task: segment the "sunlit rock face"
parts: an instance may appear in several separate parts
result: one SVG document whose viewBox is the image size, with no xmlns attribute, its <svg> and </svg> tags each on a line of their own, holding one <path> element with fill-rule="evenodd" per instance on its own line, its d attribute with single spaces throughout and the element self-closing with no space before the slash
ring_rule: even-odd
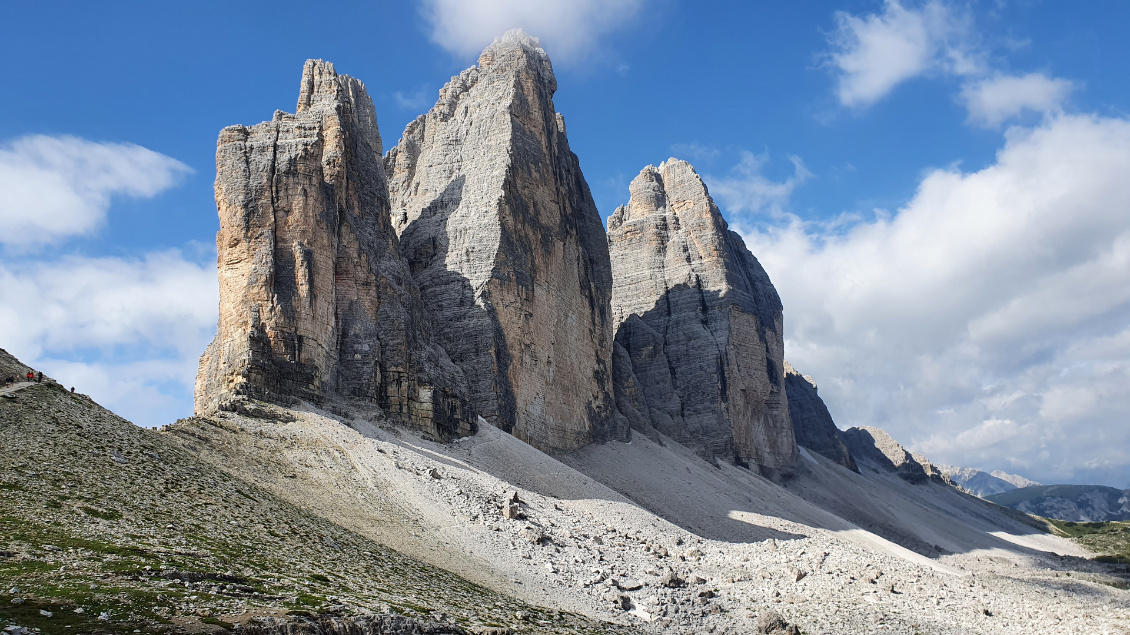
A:
<svg viewBox="0 0 1130 635">
<path fill-rule="evenodd" d="M 272 120 L 255 125 L 225 127 L 218 140 L 215 193 L 220 222 L 217 238 L 220 302 L 218 332 L 201 359 L 195 390 L 195 406 L 198 414 L 224 408 L 243 397 L 281 401 L 299 399 L 317 402 L 334 395 L 378 402 L 392 417 L 421 427 L 442 438 L 473 431 L 475 418 L 462 372 L 432 340 L 430 320 L 390 222 L 381 140 L 372 103 L 360 81 L 337 73 L 329 62 L 310 60 L 304 67 L 296 114 L 277 111 Z"/>
<path fill-rule="evenodd" d="M 608 222 L 608 239 L 613 277 L 612 315 L 616 331 L 616 383 L 618 407 L 633 427 L 648 426 L 696 449 L 705 456 L 775 468 L 794 462 L 797 451 L 786 398 L 781 301 L 767 274 L 736 233 L 729 230 L 701 179 L 688 162 L 672 159 L 658 166 L 646 166 L 630 185 L 630 202 L 616 210 Z"/>
<path fill-rule="evenodd" d="M 609 311 L 611 276 L 603 226 L 575 155 L 569 150 L 563 118 L 555 112 L 552 97 L 557 87 L 550 62 L 535 38 L 511 31 L 484 50 L 477 66 L 465 70 L 444 86 L 434 107 L 406 127 L 402 140 L 386 155 L 393 223 L 445 349 L 467 377 L 474 406 L 488 421 L 545 451 L 571 450 L 615 434 L 611 376 L 612 326 Z"/>
</svg>

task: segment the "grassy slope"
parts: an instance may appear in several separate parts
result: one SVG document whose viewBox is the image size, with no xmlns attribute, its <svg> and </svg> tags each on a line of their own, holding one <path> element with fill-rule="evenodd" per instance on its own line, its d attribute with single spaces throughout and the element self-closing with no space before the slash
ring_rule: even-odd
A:
<svg viewBox="0 0 1130 635">
<path fill-rule="evenodd" d="M 1068 522 L 1051 519 L 1044 519 L 1055 533 L 1071 538 L 1100 555 L 1095 559 L 1103 561 L 1130 565 L 1130 522 L 1111 521 L 1107 522 Z"/>
<path fill-rule="evenodd" d="M 232 478 L 173 445 L 157 432 L 136 427 L 83 397 L 44 383 L 18 392 L 16 400 L 0 400 L 0 628 L 11 623 L 41 628 L 43 633 L 162 631 L 179 632 L 215 628 L 256 615 L 277 615 L 290 611 L 345 614 L 389 610 L 410 615 L 447 614 L 463 626 L 502 625 L 529 632 L 600 632 L 616 630 L 575 616 L 534 608 L 477 586 L 443 570 L 426 565 L 305 512 L 244 481 Z M 526 612 L 529 621 L 517 621 L 515 611 Z M 50 618 L 40 615 L 41 608 L 54 614 Z"/>
</svg>

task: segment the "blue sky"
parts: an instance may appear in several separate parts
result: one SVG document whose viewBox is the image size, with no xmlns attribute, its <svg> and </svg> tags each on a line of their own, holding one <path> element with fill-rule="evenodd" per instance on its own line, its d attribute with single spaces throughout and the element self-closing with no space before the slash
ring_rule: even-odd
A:
<svg viewBox="0 0 1130 635">
<path fill-rule="evenodd" d="M 729 221 L 765 265 L 786 303 L 786 357 L 816 380 L 839 425 L 877 425 L 937 461 L 1011 471 L 1045 482 L 1095 482 L 1130 488 L 1130 183 L 1130 41 L 1130 4 L 1122 2 L 686 2 L 630 0 L 425 0 L 417 2 L 233 3 L 6 3 L 0 17 L 11 28 L 0 43 L 9 70 L 0 105 L 0 293 L 0 345 L 142 425 L 159 425 L 190 414 L 196 360 L 214 331 L 216 309 L 213 184 L 215 139 L 222 126 L 268 120 L 275 109 L 294 110 L 303 60 L 320 57 L 367 83 L 388 148 L 407 124 L 430 106 L 443 82 L 469 65 L 491 38 L 514 26 L 539 36 L 554 62 L 559 86 L 555 101 L 603 216 L 626 201 L 628 181 L 643 167 L 676 155 L 695 164 Z"/>
</svg>

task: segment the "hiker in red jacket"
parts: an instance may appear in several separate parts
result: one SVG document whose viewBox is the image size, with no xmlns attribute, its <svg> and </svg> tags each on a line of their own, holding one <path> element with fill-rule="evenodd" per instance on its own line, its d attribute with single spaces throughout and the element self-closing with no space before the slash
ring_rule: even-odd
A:
<svg viewBox="0 0 1130 635">
<path fill-rule="evenodd" d="M 33 371 L 28 371 L 26 375 L 27 381 L 29 382 L 34 381 L 35 376 Z"/>
</svg>

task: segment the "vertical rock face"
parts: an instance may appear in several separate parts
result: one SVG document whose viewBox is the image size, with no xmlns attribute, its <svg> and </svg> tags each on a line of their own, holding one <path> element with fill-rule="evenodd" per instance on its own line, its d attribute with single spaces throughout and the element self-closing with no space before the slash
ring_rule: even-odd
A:
<svg viewBox="0 0 1130 635">
<path fill-rule="evenodd" d="M 223 129 L 218 140 L 215 192 L 220 221 L 217 238 L 220 302 L 218 334 L 202 357 L 196 383 L 195 404 L 198 413 L 213 411 L 238 396 L 319 401 L 331 394 L 374 400 L 395 417 L 420 426 L 441 437 L 472 430 L 474 419 L 462 373 L 430 339 L 430 327 L 417 286 L 399 253 L 396 235 L 391 228 L 381 141 L 371 100 L 359 80 L 337 75 L 330 63 L 310 60 L 305 64 L 296 115 L 277 111 L 272 120 L 251 127 L 234 126 Z"/>
<path fill-rule="evenodd" d="M 467 378 L 475 409 L 492 423 L 543 450 L 571 450 L 607 436 L 614 413 L 611 382 L 612 327 L 609 312 L 611 276 L 603 227 L 575 155 L 569 150 L 563 119 L 555 112 L 552 97 L 557 87 L 549 59 L 535 38 L 511 31 L 484 51 L 477 65 L 450 79 L 432 110 L 408 125 L 400 142 L 385 158 L 392 208 L 392 221 L 444 347 Z"/>
<path fill-rule="evenodd" d="M 612 307 L 616 333 L 616 399 L 622 413 L 634 426 L 643 422 L 707 455 L 774 468 L 793 462 L 797 450 L 786 397 L 783 352 L 781 302 L 767 274 L 736 233 L 729 230 L 701 180 L 689 163 L 672 159 L 657 167 L 648 166 L 631 182 L 629 203 L 616 210 L 609 220 L 608 240 L 614 281 Z"/>
<path fill-rule="evenodd" d="M 801 374 L 786 361 L 785 366 L 785 382 L 790 416 L 797 445 L 807 448 L 854 471 L 858 470 L 825 404 L 818 394 L 816 385 L 812 378 Z"/>
</svg>

